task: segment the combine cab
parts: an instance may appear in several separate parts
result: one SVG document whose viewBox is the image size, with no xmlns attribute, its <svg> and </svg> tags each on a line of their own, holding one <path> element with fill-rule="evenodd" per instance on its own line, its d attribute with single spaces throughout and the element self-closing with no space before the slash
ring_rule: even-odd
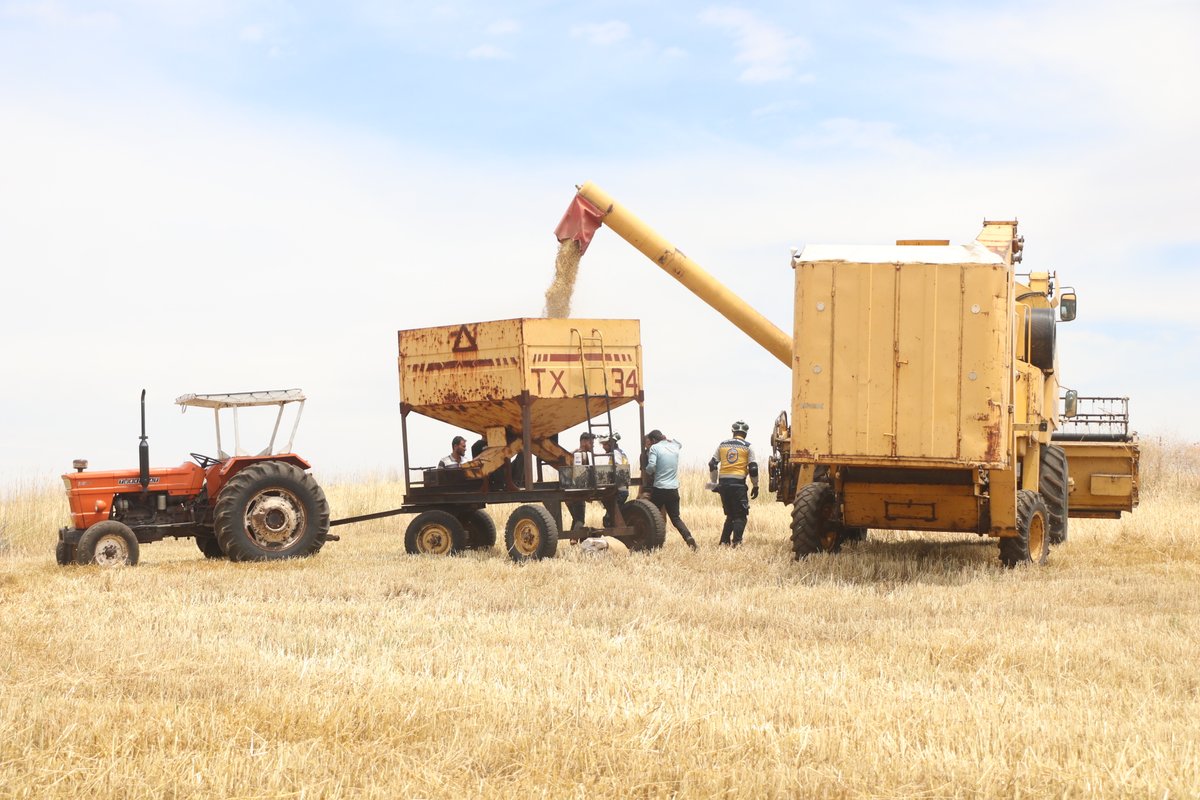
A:
<svg viewBox="0 0 1200 800">
<path fill-rule="evenodd" d="M 86 459 L 73 462 L 74 472 L 63 475 L 74 525 L 61 529 L 55 555 L 59 564 L 133 565 L 138 563 L 140 545 L 170 537 L 194 539 L 200 551 L 208 558 L 226 557 L 238 561 L 259 561 L 312 555 L 334 536 L 329 535 L 329 508 L 323 492 L 309 472 L 310 464 L 291 450 L 305 397 L 299 389 L 223 394 L 188 394 L 175 400 L 179 406 L 213 408 L 217 434 L 216 456 L 191 453 L 192 461 L 173 468 L 151 468 L 145 426 L 145 391 L 142 395 L 142 431 L 137 470 L 89 471 Z M 255 455 L 241 449 L 237 417 L 239 409 L 265 406 L 279 409 L 269 444 Z M 234 454 L 222 450 L 220 411 L 231 408 L 234 419 Z M 286 446 L 276 453 L 275 444 L 286 406 L 296 404 L 295 419 Z"/>
</svg>

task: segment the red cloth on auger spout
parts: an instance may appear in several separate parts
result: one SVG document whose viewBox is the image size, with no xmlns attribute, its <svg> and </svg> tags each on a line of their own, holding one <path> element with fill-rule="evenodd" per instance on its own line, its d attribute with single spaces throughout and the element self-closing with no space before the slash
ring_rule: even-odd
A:
<svg viewBox="0 0 1200 800">
<path fill-rule="evenodd" d="M 577 194 L 573 199 L 562 219 L 555 230 L 556 238 L 560 243 L 572 238 L 578 242 L 581 255 L 585 252 L 595 232 L 602 224 L 603 219 L 607 212 L 601 210 L 587 199 Z"/>
</svg>

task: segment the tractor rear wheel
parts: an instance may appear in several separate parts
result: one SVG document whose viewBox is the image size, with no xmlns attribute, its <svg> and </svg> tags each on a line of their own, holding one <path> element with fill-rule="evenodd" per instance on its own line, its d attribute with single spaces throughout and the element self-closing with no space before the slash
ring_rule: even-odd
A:
<svg viewBox="0 0 1200 800">
<path fill-rule="evenodd" d="M 794 556 L 797 560 L 818 552 L 838 553 L 841 547 L 843 534 L 841 526 L 833 522 L 834 496 L 832 487 L 825 483 L 810 483 L 800 488 L 793 505 L 791 530 Z"/>
<path fill-rule="evenodd" d="M 196 535 L 195 541 L 198 548 L 207 559 L 220 559 L 226 557 L 221 547 L 216 535 Z"/>
<path fill-rule="evenodd" d="M 505 543 L 510 557 L 513 561 L 520 562 L 554 557 L 557 552 L 558 528 L 552 515 L 544 506 L 530 504 L 520 506 L 510 516 L 505 527 Z"/>
<path fill-rule="evenodd" d="M 82 565 L 96 565 L 108 568 L 122 566 L 132 566 L 137 564 L 139 559 L 139 544 L 133 531 L 127 526 L 117 520 L 105 520 L 92 525 L 82 535 L 76 548 L 75 563 Z"/>
<path fill-rule="evenodd" d="M 319 551 L 325 542 L 329 527 L 329 507 L 323 491 L 310 474 L 293 465 L 277 461 L 264 461 L 247 466 L 229 480 L 218 496 L 214 511 L 214 526 L 219 547 L 232 561 L 263 561 L 310 556 Z"/>
<path fill-rule="evenodd" d="M 666 536 L 666 525 L 662 514 L 654 504 L 647 499 L 639 498 L 626 503 L 620 508 L 626 525 L 635 529 L 636 533 L 634 537 L 628 540 L 628 546 L 631 551 L 649 551 L 661 549 L 664 545 Z"/>
<path fill-rule="evenodd" d="M 1000 559 L 1005 566 L 1011 568 L 1023 563 L 1045 564 L 1049 551 L 1049 515 L 1045 502 L 1040 494 L 1031 490 L 1019 490 L 1017 498 L 1017 536 L 1000 538 Z"/>
<path fill-rule="evenodd" d="M 452 513 L 436 509 L 423 512 L 413 519 L 406 530 L 405 539 L 406 552 L 410 554 L 443 555 L 456 555 L 468 548 L 468 533 L 462 522 Z"/>
<path fill-rule="evenodd" d="M 1056 445 L 1043 445 L 1041 449 L 1041 458 L 1039 472 L 1039 491 L 1045 501 L 1049 513 L 1048 540 L 1051 545 L 1063 544 L 1068 537 L 1069 483 L 1068 459 L 1063 448 Z"/>
<path fill-rule="evenodd" d="M 490 549 L 495 546 L 497 535 L 496 525 L 491 516 L 483 509 L 476 509 L 459 516 L 460 520 L 466 530 L 468 548 L 478 550 Z"/>
<path fill-rule="evenodd" d="M 75 547 L 67 542 L 61 540 L 57 543 L 55 552 L 57 565 L 66 566 L 75 563 Z"/>
</svg>

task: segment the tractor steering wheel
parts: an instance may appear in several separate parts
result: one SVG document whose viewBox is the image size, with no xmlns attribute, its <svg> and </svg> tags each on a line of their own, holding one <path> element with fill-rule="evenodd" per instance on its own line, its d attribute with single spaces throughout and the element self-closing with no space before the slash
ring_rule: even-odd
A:
<svg viewBox="0 0 1200 800">
<path fill-rule="evenodd" d="M 189 454 L 198 464 L 202 468 L 206 469 L 211 466 L 221 463 L 219 459 L 213 458 L 209 456 L 193 452 Z"/>
</svg>

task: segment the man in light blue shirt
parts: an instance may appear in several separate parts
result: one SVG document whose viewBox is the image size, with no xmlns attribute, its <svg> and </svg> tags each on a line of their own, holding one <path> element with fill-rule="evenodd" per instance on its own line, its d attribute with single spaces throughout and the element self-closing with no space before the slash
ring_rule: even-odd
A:
<svg viewBox="0 0 1200 800">
<path fill-rule="evenodd" d="M 680 503 L 678 469 L 680 451 L 682 446 L 678 441 L 669 439 L 658 429 L 651 431 L 647 436 L 652 445 L 649 450 L 646 471 L 652 478 L 653 484 L 652 500 L 666 515 L 692 551 L 697 549 L 697 545 L 692 535 L 680 515 Z"/>
</svg>

